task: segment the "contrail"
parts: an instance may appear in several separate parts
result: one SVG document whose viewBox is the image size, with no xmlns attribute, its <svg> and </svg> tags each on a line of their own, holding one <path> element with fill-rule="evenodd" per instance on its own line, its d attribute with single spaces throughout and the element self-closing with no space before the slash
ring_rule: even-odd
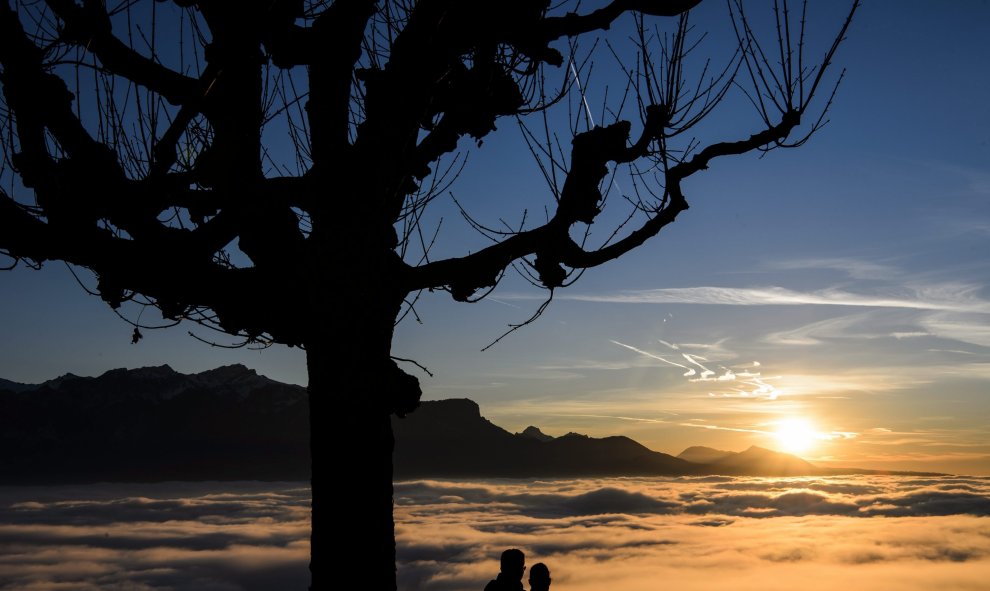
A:
<svg viewBox="0 0 990 591">
<path fill-rule="evenodd" d="M 690 373 L 685 375 L 692 375 L 697 372 L 695 370 L 684 365 L 670 361 L 662 357 L 642 350 L 632 346 L 611 339 L 610 342 L 628 349 L 653 359 L 687 370 Z"/>
<path fill-rule="evenodd" d="M 582 103 L 585 109 L 589 124 L 593 127 L 596 126 L 586 95 L 580 80 L 572 57 L 569 62 L 570 67 L 575 83 L 578 88 Z M 622 191 L 614 175 L 612 175 L 610 184 L 615 186 L 621 195 Z M 606 166 L 611 173 L 611 167 L 606 161 Z"/>
</svg>

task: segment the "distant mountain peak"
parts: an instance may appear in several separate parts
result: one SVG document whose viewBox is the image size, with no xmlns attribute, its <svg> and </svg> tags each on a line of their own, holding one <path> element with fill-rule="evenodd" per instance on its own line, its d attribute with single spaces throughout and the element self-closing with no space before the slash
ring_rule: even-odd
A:
<svg viewBox="0 0 990 591">
<path fill-rule="evenodd" d="M 520 433 L 518 433 L 519 436 L 526 437 L 545 442 L 553 440 L 553 437 L 544 433 L 536 426 L 529 426 Z"/>
<path fill-rule="evenodd" d="M 109 370 L 104 372 L 97 378 L 86 378 L 89 379 L 116 379 L 139 380 L 163 380 L 174 376 L 181 375 L 168 365 L 153 365 L 145 367 L 136 367 L 133 369 L 128 369 L 124 367 Z M 57 378 L 61 380 L 64 378 Z"/>
<path fill-rule="evenodd" d="M 809 475 L 822 472 L 820 468 L 795 455 L 771 450 L 754 445 L 741 452 L 731 454 L 721 459 L 708 463 L 708 465 L 730 474 L 789 476 Z"/>
<path fill-rule="evenodd" d="M 62 383 L 73 380 L 83 379 L 82 377 L 68 372 L 55 378 L 46 381 L 38 386 L 46 386 L 53 389 L 58 389 Z"/>
<path fill-rule="evenodd" d="M 229 384 L 234 382 L 262 380 L 269 381 L 266 377 L 259 375 L 255 370 L 238 363 L 219 367 L 190 375 L 190 377 L 206 383 L 225 383 Z"/>
<path fill-rule="evenodd" d="M 692 446 L 681 452 L 677 457 L 684 460 L 701 464 L 708 464 L 736 455 L 736 452 L 726 451 L 704 446 Z"/>
<path fill-rule="evenodd" d="M 126 375 L 132 378 L 145 379 L 159 379 L 171 377 L 177 375 L 177 372 L 167 364 L 159 366 L 149 366 L 132 369 L 117 369 L 108 371 L 103 375 Z"/>
<path fill-rule="evenodd" d="M 587 439 L 591 438 L 588 435 L 582 434 L 575 432 L 568 432 L 568 433 L 561 437 L 561 439 L 566 438 L 572 438 Z"/>
<path fill-rule="evenodd" d="M 222 366 L 191 375 L 204 376 L 214 376 L 227 375 L 231 376 L 242 375 L 258 375 L 256 371 L 240 363 L 233 364 Z"/>
<path fill-rule="evenodd" d="M 751 445 L 751 446 L 739 454 L 758 455 L 774 455 L 778 454 L 787 455 L 791 454 L 783 454 L 783 452 L 772 450 L 755 445 Z"/>
<path fill-rule="evenodd" d="M 424 401 L 417 410 L 415 414 L 422 416 L 429 415 L 433 420 L 452 425 L 469 425 L 481 419 L 480 407 L 475 401 L 465 398 L 456 398 L 439 401 Z"/>
</svg>

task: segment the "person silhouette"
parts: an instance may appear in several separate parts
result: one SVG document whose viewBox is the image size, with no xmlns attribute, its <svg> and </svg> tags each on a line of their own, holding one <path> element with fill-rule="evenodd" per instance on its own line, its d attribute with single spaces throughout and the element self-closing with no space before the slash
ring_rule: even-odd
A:
<svg viewBox="0 0 990 591">
<path fill-rule="evenodd" d="M 522 582 L 522 577 L 525 570 L 525 557 L 523 551 L 513 548 L 505 550 L 501 555 L 500 562 L 500 572 L 495 579 L 491 580 L 485 587 L 485 591 L 525 591 Z"/>
<path fill-rule="evenodd" d="M 530 568 L 529 579 L 530 591 L 549 591 L 551 580 L 549 568 L 543 563 L 536 563 Z"/>
</svg>

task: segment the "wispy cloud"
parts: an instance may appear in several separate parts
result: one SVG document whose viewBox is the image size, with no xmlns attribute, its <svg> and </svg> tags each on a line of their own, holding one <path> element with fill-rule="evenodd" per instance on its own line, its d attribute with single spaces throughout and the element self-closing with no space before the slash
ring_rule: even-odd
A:
<svg viewBox="0 0 990 591">
<path fill-rule="evenodd" d="M 708 286 L 612 292 L 601 294 L 585 294 L 567 293 L 559 295 L 557 299 L 589 302 L 635 304 L 688 304 L 742 306 L 797 305 L 812 305 L 899 308 L 979 313 L 984 314 L 990 313 L 990 302 L 980 296 L 981 286 L 972 284 L 942 284 L 938 285 L 900 288 L 889 293 L 858 293 L 837 288 L 809 291 L 800 291 L 774 286 L 749 288 Z M 502 299 L 531 299 L 537 296 L 530 294 L 507 294 Z"/>
<path fill-rule="evenodd" d="M 835 318 L 830 318 L 812 323 L 796 328 L 769 333 L 764 338 L 765 342 L 783 345 L 816 345 L 822 343 L 822 339 L 837 338 L 849 338 L 851 329 L 860 325 L 868 318 L 868 314 L 854 314 Z"/>
<path fill-rule="evenodd" d="M 560 300 L 622 304 L 690 304 L 736 306 L 849 306 L 887 308 L 901 308 L 990 314 L 990 302 L 981 296 L 982 286 L 968 283 L 942 283 L 922 286 L 905 286 L 888 289 L 878 293 L 860 293 L 838 288 L 833 288 L 810 291 L 799 291 L 776 286 L 760 287 L 722 287 L 710 286 L 651 289 L 594 294 L 564 293 L 555 297 Z M 535 294 L 504 294 L 502 299 L 521 300 L 536 298 Z"/>
<path fill-rule="evenodd" d="M 990 324 L 985 317 L 969 314 L 934 313 L 921 320 L 921 325 L 930 333 L 939 337 L 963 342 L 985 347 L 990 347 Z"/>
<path fill-rule="evenodd" d="M 709 430 L 728 431 L 733 432 L 750 433 L 764 435 L 768 435 L 772 433 L 767 430 L 751 428 L 730 427 L 710 424 L 701 422 L 683 422 L 678 425 L 685 427 L 704 429 Z"/>
<path fill-rule="evenodd" d="M 622 370 L 633 369 L 641 367 L 647 364 L 637 358 L 631 361 L 605 361 L 585 359 L 577 360 L 566 363 L 555 363 L 535 366 L 534 369 L 541 371 L 562 371 L 585 370 Z"/>
<path fill-rule="evenodd" d="M 897 267 L 880 264 L 874 261 L 857 258 L 835 257 L 818 257 L 816 258 L 808 258 L 777 260 L 764 265 L 767 269 L 788 271 L 799 270 L 822 269 L 839 271 L 853 278 L 862 279 L 888 279 L 900 276 L 901 272 Z"/>
<path fill-rule="evenodd" d="M 575 413 L 573 414 L 562 414 L 556 416 L 569 417 L 598 418 L 611 419 L 626 421 L 646 423 L 657 424 L 668 424 L 671 422 L 666 420 L 653 418 L 635 417 L 616 415 L 586 414 L 581 414 Z M 672 415 L 676 415 L 676 413 L 667 413 Z"/>
</svg>

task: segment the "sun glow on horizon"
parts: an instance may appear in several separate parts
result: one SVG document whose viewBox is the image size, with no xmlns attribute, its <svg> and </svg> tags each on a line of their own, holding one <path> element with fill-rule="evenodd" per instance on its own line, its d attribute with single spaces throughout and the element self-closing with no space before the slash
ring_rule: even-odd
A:
<svg viewBox="0 0 990 591">
<path fill-rule="evenodd" d="M 791 453 L 803 453 L 812 449 L 820 437 L 812 424 L 807 420 L 800 418 L 792 418 L 779 421 L 773 434 L 782 450 Z"/>
</svg>

